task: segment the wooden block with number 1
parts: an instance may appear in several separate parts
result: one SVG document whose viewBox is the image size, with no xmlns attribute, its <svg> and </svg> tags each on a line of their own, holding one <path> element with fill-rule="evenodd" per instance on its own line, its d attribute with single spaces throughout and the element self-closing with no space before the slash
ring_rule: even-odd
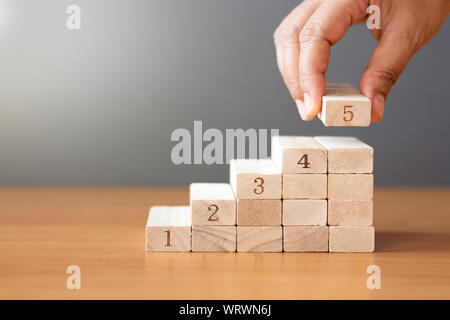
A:
<svg viewBox="0 0 450 320">
<path fill-rule="evenodd" d="M 190 186 L 190 202 L 192 213 L 192 226 L 221 225 L 235 225 L 236 221 L 236 202 L 235 197 L 230 185 L 225 183 L 192 183 Z"/>
<path fill-rule="evenodd" d="M 230 161 L 230 183 L 237 199 L 281 199 L 282 179 L 281 173 L 275 164 L 271 159 L 234 159 Z"/>
<path fill-rule="evenodd" d="M 327 149 L 311 137 L 279 136 L 274 136 L 272 139 L 272 158 L 278 167 L 281 169 L 282 173 L 327 173 Z"/>
<path fill-rule="evenodd" d="M 369 126 L 371 122 L 371 103 L 370 99 L 363 95 L 355 88 L 351 84 L 343 83 L 335 84 L 331 83 L 327 85 L 325 93 L 322 99 L 322 109 L 318 116 L 321 119 L 325 126 Z"/>
<path fill-rule="evenodd" d="M 155 206 L 150 209 L 146 227 L 146 247 L 147 251 L 191 251 L 191 216 L 190 207 L 186 206 Z"/>
</svg>

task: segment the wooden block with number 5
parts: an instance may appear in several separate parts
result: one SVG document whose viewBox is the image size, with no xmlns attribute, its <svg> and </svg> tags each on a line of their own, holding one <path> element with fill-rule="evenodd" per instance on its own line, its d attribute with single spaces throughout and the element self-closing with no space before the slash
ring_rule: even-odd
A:
<svg viewBox="0 0 450 320">
<path fill-rule="evenodd" d="M 230 161 L 230 183 L 237 199 L 281 199 L 282 179 L 281 172 L 271 159 L 234 159 Z"/>
<path fill-rule="evenodd" d="M 322 100 L 322 110 L 318 116 L 326 126 L 369 126 L 371 121 L 371 103 L 370 99 L 363 95 L 355 88 L 351 84 L 343 83 L 337 84 L 327 84 L 326 90 Z"/>
<path fill-rule="evenodd" d="M 146 251 L 191 251 L 191 216 L 190 207 L 186 206 L 155 206 L 150 209 L 146 227 Z"/>
<path fill-rule="evenodd" d="M 327 173 L 327 152 L 326 148 L 316 141 L 313 137 L 279 136 L 274 136 L 272 139 L 272 158 L 278 167 L 281 169 L 282 173 Z"/>
<path fill-rule="evenodd" d="M 192 214 L 192 225 L 195 226 L 218 225 L 235 225 L 236 221 L 236 202 L 235 197 L 230 185 L 225 183 L 194 183 L 190 185 L 190 202 Z"/>
</svg>

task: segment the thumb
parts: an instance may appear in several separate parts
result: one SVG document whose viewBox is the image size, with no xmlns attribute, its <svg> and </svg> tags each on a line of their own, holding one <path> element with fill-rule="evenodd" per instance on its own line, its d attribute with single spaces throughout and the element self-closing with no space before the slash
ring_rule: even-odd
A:
<svg viewBox="0 0 450 320">
<path fill-rule="evenodd" d="M 406 39 L 410 37 L 386 36 L 382 36 L 370 59 L 366 68 L 362 75 L 360 82 L 360 86 L 361 92 L 369 98 L 372 102 L 372 121 L 377 122 L 382 120 L 384 113 L 384 102 L 391 89 L 398 79 L 413 55 L 415 51 L 411 39 Z"/>
</svg>

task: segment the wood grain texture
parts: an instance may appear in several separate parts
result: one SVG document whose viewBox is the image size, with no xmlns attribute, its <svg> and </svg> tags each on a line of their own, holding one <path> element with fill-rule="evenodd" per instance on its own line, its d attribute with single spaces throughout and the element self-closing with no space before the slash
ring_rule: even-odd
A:
<svg viewBox="0 0 450 320">
<path fill-rule="evenodd" d="M 237 225 L 252 226 L 277 226 L 281 225 L 282 217 L 282 200 L 266 199 L 261 200 L 249 199 L 238 199 L 237 202 Z"/>
<path fill-rule="evenodd" d="M 281 172 L 271 159 L 232 159 L 230 162 L 230 183 L 237 199 L 281 199 L 282 179 Z"/>
<path fill-rule="evenodd" d="M 272 139 L 271 156 L 277 166 L 281 169 L 282 173 L 327 173 L 327 150 L 312 137 L 298 136 L 274 136 Z"/>
<path fill-rule="evenodd" d="M 285 252 L 328 252 L 328 243 L 329 231 L 327 226 L 283 226 L 283 248 Z"/>
<path fill-rule="evenodd" d="M 373 226 L 330 226 L 329 245 L 329 252 L 373 252 L 375 249 L 375 230 Z"/>
<path fill-rule="evenodd" d="M 283 199 L 326 199 L 328 187 L 327 182 L 327 174 L 283 174 Z"/>
<path fill-rule="evenodd" d="M 146 251 L 191 251 L 191 214 L 189 206 L 155 206 L 150 208 L 146 228 Z"/>
<path fill-rule="evenodd" d="M 450 299 L 450 189 L 427 188 L 401 189 L 374 189 L 374 224 L 376 228 L 376 252 L 372 253 L 197 253 L 145 252 L 145 226 L 150 205 L 186 205 L 189 201 L 188 188 L 2 188 L 0 192 L 0 299 Z M 82 279 L 81 290 L 68 290 L 65 286 L 67 265 L 80 265 Z M 374 264 L 382 269 L 382 290 L 368 290 L 366 268 Z"/>
<path fill-rule="evenodd" d="M 236 252 L 236 226 L 192 226 L 192 252 Z"/>
<path fill-rule="evenodd" d="M 344 83 L 328 83 L 322 101 L 322 110 L 318 116 L 321 119 L 325 126 L 369 126 L 371 122 L 371 101 L 350 84 Z"/>
<path fill-rule="evenodd" d="M 328 174 L 328 199 L 333 200 L 373 200 L 373 183 L 374 179 L 373 174 Z"/>
<path fill-rule="evenodd" d="M 371 200 L 354 201 L 342 200 L 328 200 L 328 225 L 344 226 L 355 225 L 372 225 L 373 221 L 373 201 Z"/>
<path fill-rule="evenodd" d="M 327 200 L 283 200 L 283 225 L 327 225 Z"/>
<path fill-rule="evenodd" d="M 282 252 L 282 226 L 237 226 L 237 252 Z"/>
<path fill-rule="evenodd" d="M 314 138 L 328 150 L 328 173 L 373 173 L 373 148 L 354 137 L 342 137 L 320 136 Z"/>
<path fill-rule="evenodd" d="M 230 185 L 225 183 L 194 183 L 190 185 L 190 203 L 192 214 L 192 225 L 236 225 L 236 202 L 235 197 Z"/>
</svg>

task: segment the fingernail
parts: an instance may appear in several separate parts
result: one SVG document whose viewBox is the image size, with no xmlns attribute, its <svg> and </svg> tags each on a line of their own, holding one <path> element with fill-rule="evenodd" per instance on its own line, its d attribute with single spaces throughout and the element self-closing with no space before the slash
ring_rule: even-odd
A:
<svg viewBox="0 0 450 320">
<path fill-rule="evenodd" d="M 301 117 L 304 121 L 306 115 L 305 110 L 305 106 L 303 102 L 301 100 L 297 99 L 296 101 L 295 99 L 295 102 L 299 111 Z"/>
<path fill-rule="evenodd" d="M 379 94 L 375 96 L 373 104 L 373 109 L 377 116 L 378 116 L 380 122 L 383 118 L 384 114 L 384 107 L 385 97 L 380 94 Z"/>
<path fill-rule="evenodd" d="M 310 97 L 308 93 L 304 93 L 304 97 L 305 111 L 305 117 L 307 117 L 310 113 L 313 107 L 312 106 L 311 98 Z"/>
</svg>

